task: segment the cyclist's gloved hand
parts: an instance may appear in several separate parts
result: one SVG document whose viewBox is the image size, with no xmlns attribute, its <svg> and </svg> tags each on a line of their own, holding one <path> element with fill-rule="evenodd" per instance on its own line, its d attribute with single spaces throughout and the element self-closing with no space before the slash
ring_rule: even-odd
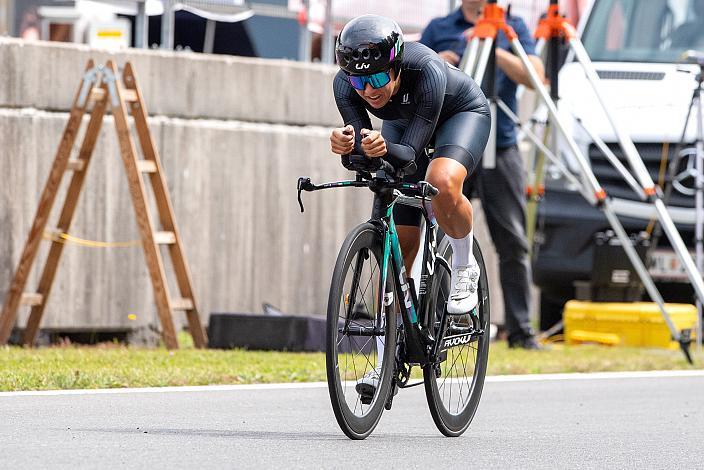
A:
<svg viewBox="0 0 704 470">
<path fill-rule="evenodd" d="M 334 128 L 330 136 L 331 146 L 331 151 L 336 154 L 340 155 L 344 155 L 352 153 L 354 149 L 355 139 L 355 135 L 354 126 L 348 125 L 342 128 Z"/>
<path fill-rule="evenodd" d="M 379 131 L 365 129 L 361 129 L 361 133 L 363 137 L 360 144 L 362 150 L 367 157 L 373 158 L 384 157 L 387 153 L 387 149 L 385 140 Z"/>
</svg>

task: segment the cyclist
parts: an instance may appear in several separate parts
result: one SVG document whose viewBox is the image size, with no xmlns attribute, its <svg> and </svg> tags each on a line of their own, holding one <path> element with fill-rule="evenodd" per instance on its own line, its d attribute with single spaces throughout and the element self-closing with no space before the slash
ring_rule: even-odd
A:
<svg viewBox="0 0 704 470">
<path fill-rule="evenodd" d="M 451 288 L 447 309 L 449 314 L 466 314 L 478 304 L 477 288 L 480 272 L 472 252 L 473 233 L 472 206 L 462 192 L 463 182 L 476 170 L 488 139 L 490 128 L 490 115 L 488 103 L 479 86 L 466 74 L 448 64 L 429 48 L 419 43 L 404 44 L 402 31 L 394 20 L 376 15 L 363 15 L 348 22 L 338 36 L 335 50 L 337 62 L 341 69 L 334 78 L 333 87 L 336 104 L 346 126 L 332 130 L 330 138 L 332 152 L 341 155 L 359 154 L 371 158 L 384 158 L 397 168 L 406 170 L 405 180 L 413 182 L 426 180 L 441 191 L 432 201 L 432 209 L 439 224 L 448 238 L 453 250 Z M 419 248 L 421 215 L 419 209 L 399 205 L 394 207 L 394 216 L 406 268 L 409 272 Z M 382 120 L 381 132 L 373 130 L 368 112 Z M 376 381 L 373 372 L 360 383 L 376 388 Z M 435 150 L 431 158 L 425 155 L 424 149 L 433 141 Z"/>
</svg>

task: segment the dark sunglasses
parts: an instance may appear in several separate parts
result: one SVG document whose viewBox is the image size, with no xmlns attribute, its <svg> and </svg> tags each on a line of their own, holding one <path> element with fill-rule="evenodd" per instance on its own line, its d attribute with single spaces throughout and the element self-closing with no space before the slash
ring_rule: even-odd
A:
<svg viewBox="0 0 704 470">
<path fill-rule="evenodd" d="M 391 80 L 390 71 L 384 71 L 368 75 L 348 75 L 348 80 L 353 87 L 358 90 L 364 90 L 367 83 L 371 85 L 372 88 L 376 89 L 381 88 L 388 84 Z"/>
</svg>

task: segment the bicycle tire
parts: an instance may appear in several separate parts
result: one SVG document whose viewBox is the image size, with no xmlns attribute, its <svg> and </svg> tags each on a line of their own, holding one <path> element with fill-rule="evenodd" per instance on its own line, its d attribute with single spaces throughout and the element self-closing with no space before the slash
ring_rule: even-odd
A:
<svg viewBox="0 0 704 470">
<path fill-rule="evenodd" d="M 478 407 L 482 392 L 487 368 L 490 337 L 489 327 L 490 323 L 490 304 L 487 273 L 479 244 L 474 240 L 473 252 L 481 271 L 478 286 L 479 301 L 477 309 L 477 313 L 483 334 L 478 338 L 474 356 L 474 367 L 471 384 L 467 383 L 466 400 L 453 413 L 451 401 L 452 397 L 450 387 L 450 405 L 446 404 L 447 398 L 440 389 L 445 387 L 437 382 L 440 378 L 452 376 L 452 371 L 443 370 L 443 364 L 456 364 L 457 359 L 449 358 L 439 364 L 431 364 L 424 367 L 424 377 L 426 397 L 433 420 L 442 434 L 449 437 L 457 437 L 464 433 L 471 423 Z M 444 302 L 441 292 L 443 288 L 448 291 L 450 274 L 448 262 L 451 249 L 446 239 L 441 241 L 438 251 L 439 258 L 436 262 L 431 293 L 433 300 L 429 314 L 434 314 L 436 318 L 434 334 L 439 342 L 443 340 L 446 325 L 438 325 Z M 462 385 L 460 380 L 459 397 L 462 401 Z M 466 353 L 469 360 L 469 351 L 473 342 L 467 348 Z M 466 347 L 463 345 L 449 350 L 450 351 Z M 461 350 L 455 354 L 459 357 L 463 354 Z"/>
<path fill-rule="evenodd" d="M 396 312 L 398 308 L 393 278 L 389 270 L 386 293 L 392 293 L 383 304 L 389 304 L 379 308 L 378 291 L 381 280 L 380 274 L 383 263 L 383 243 L 378 229 L 369 222 L 358 226 L 349 233 L 339 252 L 332 279 L 328 301 L 326 343 L 326 365 L 329 395 L 336 419 L 343 432 L 351 439 L 364 439 L 371 433 L 378 423 L 390 392 L 395 364 L 396 336 Z M 367 328 L 380 320 L 384 333 L 384 350 L 378 386 L 365 409 L 361 394 L 357 393 L 356 385 L 364 374 L 357 367 L 358 361 L 367 373 L 378 362 L 376 353 L 377 341 L 375 336 L 366 337 L 345 334 L 344 327 L 346 321 L 353 327 Z M 359 288 L 366 268 L 370 274 L 369 283 L 373 289 L 370 296 Z M 363 301 L 365 311 L 355 314 L 360 296 Z M 369 356 L 360 357 L 366 348 L 370 348 Z M 359 286 L 354 286 L 355 271 L 357 275 Z M 374 273 L 374 261 L 377 269 L 376 279 Z M 370 298 L 373 303 L 370 309 L 369 302 Z"/>
</svg>

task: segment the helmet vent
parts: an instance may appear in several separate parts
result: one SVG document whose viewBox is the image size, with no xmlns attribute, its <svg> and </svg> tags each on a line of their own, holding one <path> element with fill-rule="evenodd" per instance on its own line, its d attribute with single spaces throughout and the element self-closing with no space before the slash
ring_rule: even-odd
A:
<svg viewBox="0 0 704 470">
<path fill-rule="evenodd" d="M 373 15 L 362 15 L 351 20 L 344 26 L 337 38 L 335 52 L 338 63 L 345 72 L 351 75 L 370 74 L 388 70 L 390 67 L 397 68 L 403 59 L 403 36 L 400 28 L 396 22 L 389 18 Z"/>
</svg>

